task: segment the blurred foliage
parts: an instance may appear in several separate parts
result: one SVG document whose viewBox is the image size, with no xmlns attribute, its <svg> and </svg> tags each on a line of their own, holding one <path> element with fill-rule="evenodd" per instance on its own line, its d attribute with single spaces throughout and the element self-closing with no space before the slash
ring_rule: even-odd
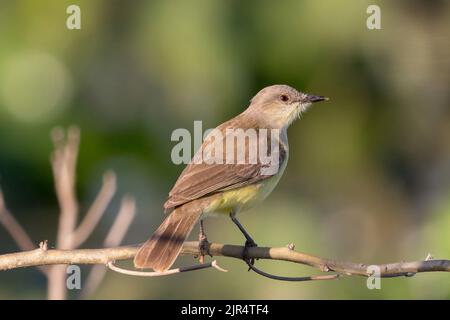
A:
<svg viewBox="0 0 450 320">
<path fill-rule="evenodd" d="M 370 263 L 422 259 L 430 252 L 437 258 L 450 258 L 450 4 L 445 0 L 401 1 L 132 1 L 65 1 L 1 0 L 0 6 L 0 183 L 9 207 L 31 234 L 36 243 L 46 238 L 53 244 L 58 212 L 48 158 L 51 151 L 49 132 L 54 126 L 76 124 L 83 130 L 78 170 L 78 194 L 83 210 L 90 203 L 99 187 L 103 171 L 111 168 L 118 173 L 119 193 L 132 193 L 138 200 L 138 215 L 125 242 L 136 243 L 147 238 L 163 218 L 162 203 L 183 166 L 174 166 L 170 160 L 171 131 L 182 126 L 192 131 L 194 120 L 204 120 L 204 128 L 213 127 L 244 110 L 252 96 L 264 86 L 277 83 L 289 84 L 303 91 L 330 96 L 332 101 L 314 107 L 290 129 L 290 164 L 278 187 L 264 204 L 241 216 L 243 221 L 260 245 L 282 246 L 293 241 L 299 250 L 333 258 L 357 260 Z M 144 280 L 110 273 L 94 298 L 286 298 L 450 298 L 449 274 L 422 274 L 412 278 L 382 280 L 382 290 L 367 290 L 364 278 L 349 278 L 334 282 L 290 283 L 272 281 L 247 272 L 243 262 L 220 258 L 222 266 L 230 270 L 227 274 L 205 271 L 164 278 Z M 45 298 L 45 281 L 38 271 L 28 269 L 0 273 L 0 298 Z M 206 224 L 209 240 L 239 244 L 244 240 L 228 219 L 209 219 Z M 257 264 L 276 273 L 296 275 L 316 273 L 308 268 L 290 264 L 261 261 Z M 106 218 L 86 246 L 99 247 L 119 205 L 116 201 L 108 210 Z M 71 4 L 81 5 L 82 30 L 66 29 L 66 7 Z M 382 31 L 366 29 L 368 4 L 379 4 L 382 14 Z M 1 253 L 18 250 L 7 234 L 0 228 Z M 192 263 L 192 258 L 184 257 L 179 263 Z"/>
</svg>

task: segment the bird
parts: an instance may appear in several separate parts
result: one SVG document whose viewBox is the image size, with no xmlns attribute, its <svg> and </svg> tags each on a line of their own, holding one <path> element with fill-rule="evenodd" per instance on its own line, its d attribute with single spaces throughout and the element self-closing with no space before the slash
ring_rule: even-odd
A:
<svg viewBox="0 0 450 320">
<path fill-rule="evenodd" d="M 242 113 L 218 126 L 205 138 L 201 146 L 187 166 L 183 170 L 169 194 L 168 198 L 164 205 L 164 210 L 168 215 L 154 233 L 139 249 L 134 259 L 134 267 L 140 269 L 152 269 L 157 272 L 164 272 L 171 267 L 180 253 L 184 242 L 200 219 L 201 231 L 203 233 L 203 219 L 215 215 L 224 215 L 229 216 L 246 238 L 245 249 L 256 246 L 255 242 L 237 218 L 237 214 L 245 211 L 266 198 L 278 183 L 285 170 L 289 156 L 289 149 L 287 131 L 289 126 L 314 103 L 329 99 L 324 96 L 303 93 L 288 85 L 278 84 L 263 88 L 250 100 L 250 104 Z M 250 150 L 243 149 L 252 147 L 250 139 L 234 139 L 235 131 L 244 132 L 255 132 L 258 139 L 266 148 L 266 155 L 273 160 L 270 164 L 258 156 L 256 161 L 250 161 Z M 239 154 L 238 150 L 246 150 L 244 155 L 239 161 L 205 161 L 227 156 L 232 153 L 235 160 Z M 221 145 L 227 147 L 213 151 L 213 146 Z M 227 145 L 229 139 L 236 143 Z M 210 156 L 202 159 L 205 154 Z"/>
</svg>

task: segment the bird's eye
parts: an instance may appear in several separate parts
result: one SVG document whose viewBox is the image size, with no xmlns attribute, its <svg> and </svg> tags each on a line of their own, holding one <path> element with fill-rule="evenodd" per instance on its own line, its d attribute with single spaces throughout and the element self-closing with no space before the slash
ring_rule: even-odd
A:
<svg viewBox="0 0 450 320">
<path fill-rule="evenodd" d="M 283 95 L 280 95 L 280 100 L 284 102 L 290 101 L 289 100 L 289 96 L 285 94 L 281 94 Z"/>
</svg>

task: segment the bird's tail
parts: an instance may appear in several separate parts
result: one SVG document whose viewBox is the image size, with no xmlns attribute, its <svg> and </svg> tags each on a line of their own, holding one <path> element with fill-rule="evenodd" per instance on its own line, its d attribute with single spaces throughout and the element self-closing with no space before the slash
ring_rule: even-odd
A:
<svg viewBox="0 0 450 320">
<path fill-rule="evenodd" d="M 156 271 L 161 272 L 170 268 L 178 256 L 182 248 L 183 243 L 190 233 L 203 211 L 200 207 L 185 205 L 174 210 L 164 221 L 153 234 L 144 244 L 139 250 L 134 259 L 134 266 L 137 268 L 150 268 Z"/>
</svg>

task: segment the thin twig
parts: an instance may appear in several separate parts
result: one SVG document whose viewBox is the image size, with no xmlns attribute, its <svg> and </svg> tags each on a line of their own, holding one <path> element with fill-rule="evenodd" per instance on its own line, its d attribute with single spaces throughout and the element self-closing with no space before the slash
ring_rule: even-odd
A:
<svg viewBox="0 0 450 320">
<path fill-rule="evenodd" d="M 87 211 L 86 215 L 78 227 L 73 231 L 72 236 L 71 242 L 73 247 L 76 248 L 80 246 L 84 243 L 91 234 L 104 214 L 116 191 L 116 175 L 112 172 L 107 172 L 103 178 L 103 182 L 102 187 L 98 195 L 95 199 L 89 210 Z"/>
<path fill-rule="evenodd" d="M 74 249 L 72 235 L 76 226 L 78 215 L 78 205 L 75 192 L 76 174 L 76 166 L 78 154 L 80 137 L 80 133 L 78 127 L 69 127 L 66 139 L 62 128 L 58 128 L 54 129 L 51 134 L 55 149 L 51 157 L 51 161 L 54 177 L 55 187 L 60 209 L 56 248 L 60 249 Z M 51 300 L 60 300 L 65 299 L 67 293 L 65 284 L 66 270 L 65 266 L 56 265 L 51 268 L 48 274 L 48 298 Z"/>
<path fill-rule="evenodd" d="M 33 249 L 36 247 L 31 238 L 24 229 L 7 208 L 5 203 L 3 194 L 0 189 L 0 222 L 16 243 L 20 249 L 24 251 Z M 48 269 L 43 267 L 38 267 L 39 271 L 46 275 L 48 274 Z"/>
<path fill-rule="evenodd" d="M 76 175 L 76 166 L 79 150 L 80 130 L 73 126 L 68 129 L 66 134 L 63 128 L 56 128 L 52 131 L 51 136 L 54 146 L 54 150 L 50 158 L 56 193 L 60 209 L 59 220 L 57 234 L 56 249 L 74 250 L 87 240 L 94 230 L 112 199 L 116 191 L 116 178 L 114 172 L 109 172 L 104 175 L 102 187 L 83 220 L 77 228 L 78 212 L 78 204 L 75 191 Z M 120 244 L 135 215 L 135 202 L 129 197 L 125 197 L 122 202 L 121 208 L 111 229 L 104 242 L 104 246 L 116 246 Z M 46 265 L 53 265 L 46 268 L 38 264 L 38 269 L 46 275 L 48 283 L 48 299 L 65 299 L 67 293 L 65 284 L 66 272 L 65 262 L 59 263 L 42 263 Z M 0 189 L 0 221 L 22 250 L 30 250 L 36 248 L 31 239 L 5 206 L 3 196 Z M 106 269 L 96 265 L 90 275 L 92 279 L 92 291 L 96 288 L 103 278 Z M 48 251 L 46 243 L 41 243 L 40 248 L 29 252 L 39 259 L 50 256 L 57 250 Z M 19 258 L 16 262 L 20 267 L 22 263 Z M 14 260 L 15 256 L 8 256 Z M 30 256 L 25 255 L 27 260 Z"/>
<path fill-rule="evenodd" d="M 75 193 L 75 172 L 78 153 L 80 135 L 78 127 L 70 127 L 68 131 L 66 141 L 64 136 L 64 132 L 61 128 L 57 128 L 52 131 L 52 137 L 55 148 L 51 158 L 51 162 L 54 175 L 55 188 L 59 204 L 61 210 L 60 214 L 57 238 L 57 247 L 61 249 L 68 249 L 72 248 L 72 234 L 75 229 L 78 215 L 78 205 Z"/>
<path fill-rule="evenodd" d="M 334 280 L 338 279 L 340 275 L 339 274 L 327 275 L 308 276 L 300 277 L 289 277 L 274 275 L 261 270 L 253 265 L 252 263 L 246 260 L 245 261 L 251 271 L 252 270 L 259 275 L 275 280 L 285 281 L 298 282 L 306 281 L 321 280 Z"/>
<path fill-rule="evenodd" d="M 122 200 L 120 209 L 114 222 L 105 239 L 104 244 L 105 247 L 111 247 L 118 246 L 122 241 L 125 235 L 135 216 L 136 212 L 136 206 L 134 198 L 130 196 L 125 196 Z"/>
<path fill-rule="evenodd" d="M 124 274 L 133 276 L 146 277 L 155 277 L 166 276 L 184 272 L 199 270 L 213 267 L 214 268 L 222 272 L 226 272 L 228 271 L 222 268 L 217 264 L 216 260 L 206 263 L 189 266 L 182 267 L 168 270 L 163 272 L 148 272 L 131 270 L 125 269 L 118 267 L 111 261 L 107 264 L 108 268 L 116 272 Z"/>
<path fill-rule="evenodd" d="M 2 191 L 0 189 L 0 222 L 16 243 L 21 250 L 31 250 L 37 247 L 36 246 L 31 239 L 25 230 L 18 222 L 6 207 Z"/>
<path fill-rule="evenodd" d="M 125 196 L 122 200 L 121 206 L 114 222 L 105 239 L 104 244 L 105 247 L 114 247 L 120 245 L 130 225 L 134 218 L 136 212 L 135 201 L 131 196 Z M 84 288 L 81 294 L 83 298 L 89 296 L 95 292 L 105 276 L 107 269 L 102 265 L 94 265 L 91 270 L 86 280 Z"/>
</svg>

